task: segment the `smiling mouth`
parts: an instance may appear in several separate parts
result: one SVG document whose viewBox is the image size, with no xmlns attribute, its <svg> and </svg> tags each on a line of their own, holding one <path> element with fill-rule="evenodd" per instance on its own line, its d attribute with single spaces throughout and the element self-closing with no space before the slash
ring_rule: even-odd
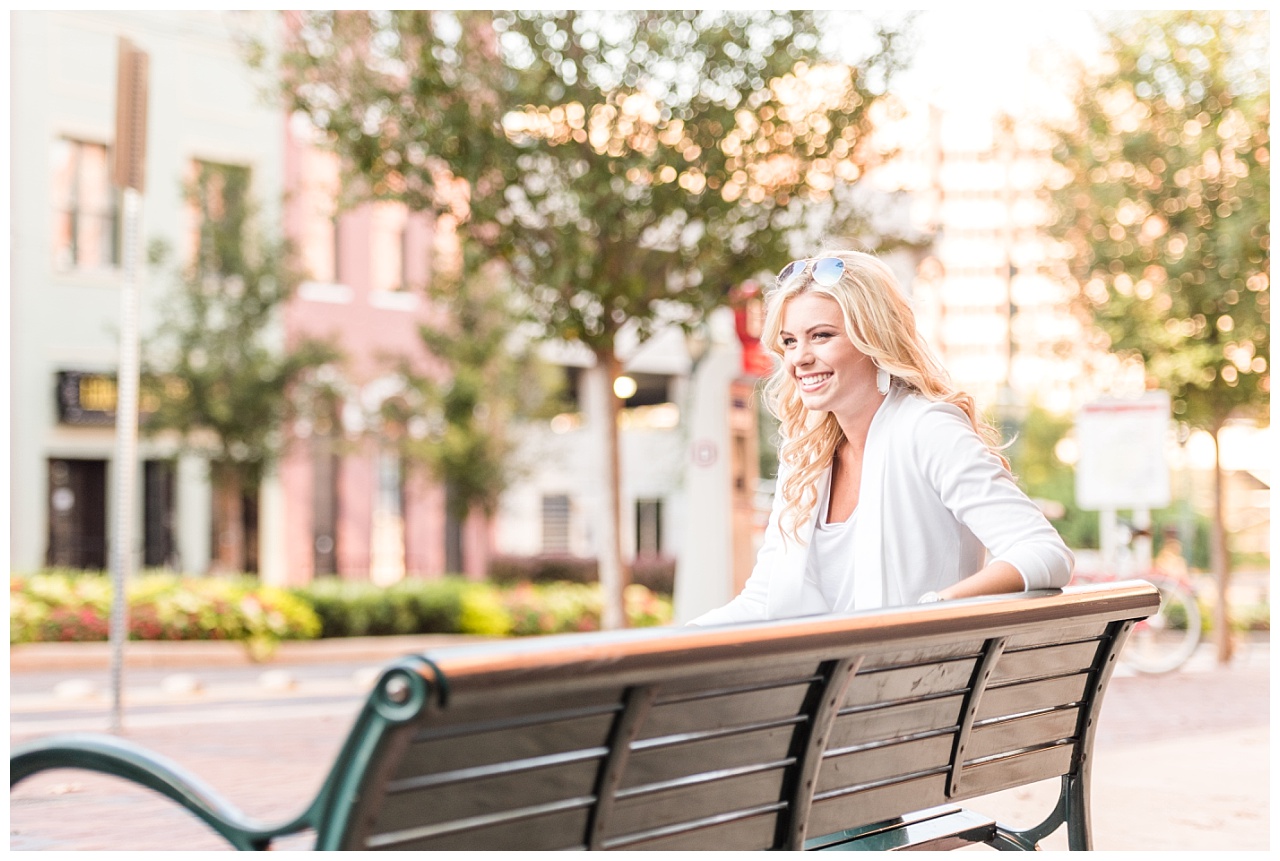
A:
<svg viewBox="0 0 1280 861">
<path fill-rule="evenodd" d="M 798 382 L 801 388 L 807 390 L 817 387 L 831 377 L 832 373 L 822 373 L 820 374 L 811 374 L 798 377 Z"/>
</svg>

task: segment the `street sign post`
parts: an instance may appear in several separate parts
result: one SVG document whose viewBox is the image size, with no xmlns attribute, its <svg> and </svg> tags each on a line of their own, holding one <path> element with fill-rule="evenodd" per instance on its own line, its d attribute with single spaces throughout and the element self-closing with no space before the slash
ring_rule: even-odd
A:
<svg viewBox="0 0 1280 861">
<path fill-rule="evenodd" d="M 112 180 L 122 191 L 122 247 L 120 343 L 115 423 L 116 441 L 113 469 L 114 475 L 113 517 L 110 546 L 113 599 L 110 622 L 112 707 L 110 721 L 112 732 L 122 729 L 121 700 L 124 644 L 128 636 L 127 584 L 134 566 L 134 493 L 137 462 L 138 393 L 139 383 L 138 283 L 141 207 L 141 192 L 144 186 L 146 140 L 148 56 L 122 37 L 118 42 L 115 145 Z"/>
<path fill-rule="evenodd" d="M 1079 458 L 1076 468 L 1076 502 L 1082 509 L 1099 511 L 1101 548 L 1104 564 L 1114 567 L 1117 554 L 1116 538 L 1118 509 L 1132 509 L 1134 525 L 1140 528 L 1150 527 L 1150 509 L 1167 507 L 1171 500 L 1170 480 L 1165 450 L 1170 424 L 1170 397 L 1166 391 L 1152 391 L 1131 399 L 1109 398 L 1086 404 L 1077 415 L 1076 430 Z M 1135 540 L 1134 549 L 1141 571 L 1149 566 L 1151 553 L 1150 536 Z"/>
</svg>

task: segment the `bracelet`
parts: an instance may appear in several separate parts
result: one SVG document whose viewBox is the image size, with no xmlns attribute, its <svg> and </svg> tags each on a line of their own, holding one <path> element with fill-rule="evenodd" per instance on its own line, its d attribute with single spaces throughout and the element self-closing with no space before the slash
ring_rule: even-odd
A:
<svg viewBox="0 0 1280 861">
<path fill-rule="evenodd" d="M 938 592 L 934 591 L 928 591 L 921 596 L 918 601 L 919 604 L 924 604 L 938 602 L 944 600 Z"/>
</svg>

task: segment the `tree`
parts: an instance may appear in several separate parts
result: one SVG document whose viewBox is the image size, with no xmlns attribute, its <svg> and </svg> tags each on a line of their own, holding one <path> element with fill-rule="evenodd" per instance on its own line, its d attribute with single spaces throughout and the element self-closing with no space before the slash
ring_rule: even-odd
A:
<svg viewBox="0 0 1280 861">
<path fill-rule="evenodd" d="M 1141 357 L 1151 384 L 1170 391 L 1175 419 L 1215 436 L 1231 417 L 1264 417 L 1269 396 L 1269 88 L 1267 14 L 1263 12 L 1199 11 L 1143 14 L 1110 32 L 1106 69 L 1086 76 L 1080 88 L 1075 124 L 1058 131 L 1055 158 L 1065 168 L 1066 182 L 1056 193 L 1055 234 L 1070 246 L 1072 273 L 1081 286 L 1080 301 L 1116 352 Z M 1215 623 L 1220 661 L 1230 659 L 1230 641 L 1226 600 L 1231 570 L 1223 512 L 1223 478 L 1220 459 L 1215 467 L 1216 506 L 1212 557 L 1220 596 Z"/>
<path fill-rule="evenodd" d="M 395 199 L 443 218 L 481 258 L 502 261 L 523 300 L 522 311 L 546 338 L 580 342 L 596 356 L 590 385 L 604 409 L 602 478 L 607 488 L 598 526 L 606 627 L 623 624 L 617 415 L 620 405 L 611 388 L 623 360 L 616 353 L 619 334 L 630 327 L 641 340 L 665 324 L 692 326 L 744 279 L 778 267 L 791 252 L 787 236 L 804 220 L 806 204 L 826 198 L 837 183 L 857 180 L 873 155 L 867 143 L 872 107 L 900 62 L 897 33 L 879 29 L 865 63 L 856 68 L 823 59 L 819 51 L 822 24 L 812 12 L 709 13 L 686 10 L 657 12 L 324 12 L 297 15 L 279 63 L 291 108 L 308 116 L 349 167 L 350 178 L 367 196 Z"/>
<path fill-rule="evenodd" d="M 142 393 L 151 408 L 143 428 L 150 435 L 177 431 L 186 450 L 208 459 L 213 490 L 214 572 L 239 572 L 247 568 L 243 502 L 246 493 L 256 490 L 285 443 L 284 427 L 292 414 L 291 390 L 314 369 L 340 358 L 334 346 L 308 339 L 286 348 L 280 343 L 279 310 L 301 279 L 289 263 L 288 245 L 257 237 L 251 231 L 253 209 L 248 197 L 249 169 L 203 163 L 187 196 L 198 214 L 200 233 L 194 260 L 179 274 L 177 287 L 163 307 L 160 324 L 144 346 Z M 170 256 L 167 248 L 153 246 L 152 263 L 161 265 Z"/>
<path fill-rule="evenodd" d="M 423 432 L 400 435 L 401 451 L 408 461 L 422 463 L 445 488 L 446 527 L 445 544 L 446 571 L 464 571 L 462 527 L 467 516 L 476 508 L 491 516 L 513 473 L 510 427 L 514 419 L 541 416 L 545 407 L 554 403 L 555 386 L 526 343 L 518 343 L 509 295 L 500 272 L 490 267 L 463 290 L 446 274 L 438 273 L 427 291 L 441 313 L 440 323 L 420 326 L 420 336 L 437 364 L 434 374 L 421 374 L 403 362 L 399 372 L 406 381 L 409 397 L 393 399 L 384 404 L 384 419 L 399 427 L 412 428 L 416 420 L 425 418 Z"/>
</svg>

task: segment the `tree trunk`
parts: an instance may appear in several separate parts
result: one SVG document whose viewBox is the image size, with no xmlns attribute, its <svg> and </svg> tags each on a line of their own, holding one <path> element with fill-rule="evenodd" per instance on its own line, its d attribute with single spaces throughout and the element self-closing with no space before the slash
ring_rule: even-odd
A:
<svg viewBox="0 0 1280 861">
<path fill-rule="evenodd" d="M 456 490 L 452 482 L 445 482 L 445 522 L 444 526 L 445 552 L 445 574 L 464 574 L 463 539 L 463 530 L 466 517 L 457 513 Z"/>
<path fill-rule="evenodd" d="M 211 466 L 214 503 L 213 508 L 213 527 L 215 542 L 210 570 L 213 574 L 231 574 L 243 572 L 245 567 L 245 542 L 243 502 L 243 483 L 236 467 L 223 463 L 216 463 Z"/>
<path fill-rule="evenodd" d="M 596 400 L 601 406 L 602 478 L 606 503 L 597 514 L 600 536 L 598 561 L 600 581 L 604 599 L 602 627 L 608 630 L 626 627 L 626 619 L 623 595 L 628 578 L 623 562 L 621 543 L 621 472 L 620 468 L 618 422 L 620 404 L 613 390 L 613 382 L 619 372 L 620 366 L 612 350 L 597 352 L 596 383 L 598 388 Z"/>
<path fill-rule="evenodd" d="M 1214 513 L 1211 544 L 1211 562 L 1217 585 L 1217 602 L 1215 607 L 1213 629 L 1218 661 L 1221 665 L 1229 663 L 1233 655 L 1234 645 L 1231 628 L 1230 609 L 1228 600 L 1231 570 L 1231 563 L 1226 525 L 1225 476 L 1222 468 L 1220 435 L 1221 424 L 1213 428 L 1215 447 L 1214 474 Z"/>
</svg>

